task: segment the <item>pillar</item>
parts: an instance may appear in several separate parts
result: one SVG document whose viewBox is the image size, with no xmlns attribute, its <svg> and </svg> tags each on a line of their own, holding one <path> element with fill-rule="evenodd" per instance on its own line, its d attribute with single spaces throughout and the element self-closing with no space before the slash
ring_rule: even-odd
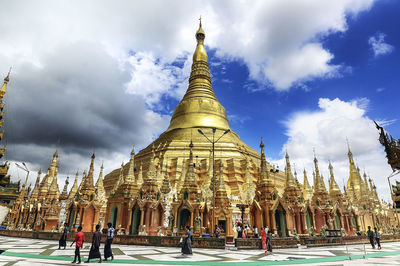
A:
<svg viewBox="0 0 400 266">
<path fill-rule="evenodd" d="M 271 223 L 272 225 L 270 230 L 274 233 L 277 231 L 275 216 L 275 211 L 271 211 L 271 217 L 272 223 Z"/>
<path fill-rule="evenodd" d="M 301 231 L 300 216 L 299 212 L 297 210 L 295 214 L 296 222 L 296 230 L 298 234 L 299 234 L 303 233 Z"/>
</svg>

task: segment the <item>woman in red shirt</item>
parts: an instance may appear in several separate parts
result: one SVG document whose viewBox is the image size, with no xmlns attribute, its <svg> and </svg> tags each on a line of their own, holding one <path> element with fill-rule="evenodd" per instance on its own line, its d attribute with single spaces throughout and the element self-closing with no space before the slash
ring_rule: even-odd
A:
<svg viewBox="0 0 400 266">
<path fill-rule="evenodd" d="M 76 263 L 76 259 L 78 258 L 78 260 L 77 264 L 79 264 L 81 263 L 80 252 L 80 248 L 84 247 L 83 246 L 84 238 L 84 233 L 82 232 L 82 228 L 80 225 L 78 228 L 78 232 L 76 235 L 75 239 L 71 244 L 71 248 L 73 244 L 76 243 L 75 254 L 74 259 L 72 263 Z"/>
</svg>

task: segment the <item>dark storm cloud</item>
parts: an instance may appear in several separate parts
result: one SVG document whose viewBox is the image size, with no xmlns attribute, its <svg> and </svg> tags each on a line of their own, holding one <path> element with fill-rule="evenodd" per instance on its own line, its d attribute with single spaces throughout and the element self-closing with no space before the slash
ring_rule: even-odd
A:
<svg viewBox="0 0 400 266">
<path fill-rule="evenodd" d="M 60 150 L 60 158 L 63 158 L 63 169 L 84 167 L 89 163 L 90 153 L 95 150 L 98 158 L 109 159 L 110 155 L 120 152 L 126 152 L 131 149 L 132 144 L 140 146 L 151 140 L 152 135 L 165 127 L 168 122 L 168 117 L 162 117 L 147 109 L 141 96 L 126 94 L 124 84 L 130 80 L 129 65 L 122 65 L 107 53 L 104 47 L 94 43 L 86 42 L 79 42 L 61 46 L 43 56 L 39 66 L 26 62 L 18 66 L 12 73 L 7 93 L 5 126 L 7 131 L 5 137 L 9 147 L 6 159 L 18 161 L 26 161 L 46 169 L 57 146 Z"/>
</svg>

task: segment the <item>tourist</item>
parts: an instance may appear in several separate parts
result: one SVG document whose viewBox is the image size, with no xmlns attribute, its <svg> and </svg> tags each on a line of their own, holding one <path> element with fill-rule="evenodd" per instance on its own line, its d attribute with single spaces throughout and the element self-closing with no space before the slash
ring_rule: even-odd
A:
<svg viewBox="0 0 400 266">
<path fill-rule="evenodd" d="M 271 255 L 272 253 L 272 237 L 271 232 L 269 232 L 267 231 L 266 243 L 267 247 L 267 253 L 268 251 Z"/>
<path fill-rule="evenodd" d="M 266 228 L 263 229 L 262 227 L 261 232 L 261 236 L 262 248 L 265 252 L 265 255 L 267 255 L 267 233 Z"/>
<path fill-rule="evenodd" d="M 91 248 L 89 254 L 88 258 L 86 262 L 87 263 L 91 262 L 90 261 L 90 259 L 98 258 L 100 259 L 99 262 L 100 264 L 102 261 L 100 252 L 101 234 L 99 230 L 100 230 L 100 226 L 98 223 L 95 228 L 96 228 L 96 230 L 93 235 Z"/>
<path fill-rule="evenodd" d="M 244 240 L 247 236 L 248 230 L 247 231 L 247 227 L 246 225 L 242 232 L 242 237 Z"/>
<path fill-rule="evenodd" d="M 255 226 L 253 226 L 253 230 L 254 236 L 255 238 L 259 238 L 258 228 Z"/>
<path fill-rule="evenodd" d="M 238 234 L 238 238 L 242 238 L 242 230 L 243 232 L 241 225 L 242 224 L 238 224 L 237 229 Z"/>
<path fill-rule="evenodd" d="M 111 243 L 112 244 L 115 232 L 115 230 L 113 227 L 111 222 L 110 221 L 107 225 L 108 227 L 107 234 L 107 238 L 104 249 L 104 254 L 105 258 L 104 261 L 107 261 L 110 256 L 112 261 L 114 258 L 111 247 Z"/>
<path fill-rule="evenodd" d="M 64 247 L 65 250 L 66 248 L 66 244 L 68 229 L 67 223 L 64 223 L 64 228 L 59 241 L 59 245 L 58 249 L 61 249 L 59 248 Z"/>
<path fill-rule="evenodd" d="M 381 237 L 381 235 L 378 231 L 376 227 L 374 227 L 374 232 L 375 230 L 374 234 L 375 240 L 379 250 L 381 249 L 380 241 Z"/>
<path fill-rule="evenodd" d="M 215 227 L 215 233 L 214 231 L 216 238 L 219 238 L 221 233 L 221 230 L 217 224 Z"/>
<path fill-rule="evenodd" d="M 373 249 L 375 249 L 374 238 L 374 233 L 371 229 L 371 226 L 368 226 L 368 229 L 367 234 L 369 238 L 370 242 L 371 245 Z"/>
<path fill-rule="evenodd" d="M 74 259 L 72 262 L 72 263 L 76 263 L 77 258 L 78 260 L 77 264 L 80 264 L 81 262 L 80 254 L 80 250 L 83 246 L 84 238 L 84 233 L 82 232 L 82 228 L 80 225 L 77 230 L 78 230 L 78 232 L 75 237 L 75 239 L 71 244 L 71 248 L 73 244 L 76 243 L 76 245 Z"/>
<path fill-rule="evenodd" d="M 185 254 L 193 255 L 192 252 L 191 243 L 192 245 L 192 234 L 190 230 L 190 226 L 186 226 L 186 230 L 185 239 L 184 239 L 181 251 L 182 255 L 187 255 Z"/>
</svg>

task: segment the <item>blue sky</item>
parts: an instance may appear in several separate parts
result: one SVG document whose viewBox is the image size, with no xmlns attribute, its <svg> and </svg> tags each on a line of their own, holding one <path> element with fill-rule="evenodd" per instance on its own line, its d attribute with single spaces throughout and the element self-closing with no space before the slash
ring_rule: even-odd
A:
<svg viewBox="0 0 400 266">
<path fill-rule="evenodd" d="M 53 1 L 44 0 L 33 3 L 18 1 L 7 2 L 0 12 L 0 73 L 6 74 L 9 66 L 13 67 L 7 98 L 6 123 L 7 161 L 26 161 L 32 170 L 46 169 L 56 147 L 60 151 L 60 175 L 63 181 L 67 175 L 88 168 L 91 152 L 96 151 L 97 169 L 102 161 L 107 172 L 119 167 L 122 161 L 127 161 L 132 145 L 142 149 L 166 129 L 174 108 L 186 91 L 199 15 L 202 15 L 214 91 L 220 101 L 226 108 L 232 127 L 246 143 L 258 151 L 259 140 L 263 137 L 269 161 L 283 168 L 283 152 L 287 150 L 298 173 L 305 168 L 311 177 L 314 148 L 324 176 L 328 177 L 328 160 L 331 160 L 340 185 L 348 178 L 347 137 L 359 168 L 376 181 L 380 194 L 388 199 L 388 187 L 385 181 L 390 172 L 372 120 L 380 120 L 394 137 L 400 137 L 397 108 L 400 36 L 398 32 L 400 4 L 397 0 L 347 0 L 329 1 L 313 0 L 188 2 L 177 0 L 161 2 L 157 1 L 86 1 L 82 4 L 75 1 Z M 16 169 L 11 169 L 15 180 L 20 175 Z"/>
</svg>

